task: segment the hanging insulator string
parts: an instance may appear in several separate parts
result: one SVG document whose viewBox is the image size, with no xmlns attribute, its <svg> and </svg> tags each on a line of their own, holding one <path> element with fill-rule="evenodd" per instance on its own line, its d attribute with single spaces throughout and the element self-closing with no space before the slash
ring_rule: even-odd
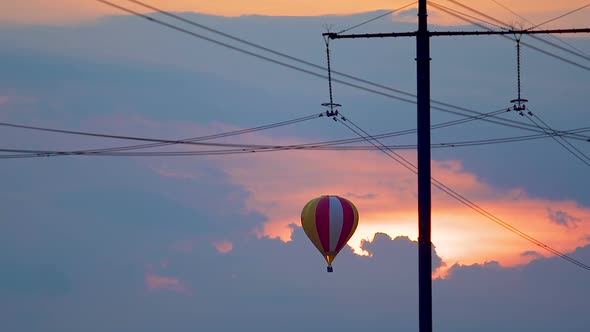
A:
<svg viewBox="0 0 590 332">
<path fill-rule="evenodd" d="M 517 99 L 510 100 L 514 105 L 512 109 L 518 112 L 522 116 L 524 116 L 523 110 L 524 111 L 527 109 L 525 104 L 528 100 L 522 98 L 521 89 L 521 47 L 520 43 L 521 35 L 515 36 L 517 44 L 516 46 L 517 50 Z"/>
<path fill-rule="evenodd" d="M 328 72 L 329 90 L 330 106 L 330 110 L 333 111 L 333 95 L 332 86 L 331 67 L 331 62 L 329 44 L 329 38 L 326 38 L 326 44 L 327 64 Z"/>
<path fill-rule="evenodd" d="M 516 39 L 517 43 L 517 74 L 518 94 L 518 99 L 521 100 L 521 75 L 520 52 L 520 36 Z"/>
<path fill-rule="evenodd" d="M 325 103 L 321 105 L 325 106 L 329 106 L 330 107 L 329 111 L 326 111 L 326 115 L 329 117 L 333 117 L 337 115 L 338 115 L 338 110 L 334 110 L 334 107 L 338 107 L 342 105 L 334 103 L 333 98 L 332 80 L 331 69 L 331 54 L 329 46 L 329 37 L 325 37 L 326 48 L 327 64 L 328 73 L 329 93 L 329 99 L 330 97 L 329 103 Z"/>
</svg>

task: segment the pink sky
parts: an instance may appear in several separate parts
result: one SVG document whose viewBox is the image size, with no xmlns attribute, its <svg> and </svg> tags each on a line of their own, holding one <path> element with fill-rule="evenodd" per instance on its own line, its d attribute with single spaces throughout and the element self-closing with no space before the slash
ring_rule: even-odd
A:
<svg viewBox="0 0 590 332">
<path fill-rule="evenodd" d="M 265 0 L 219 0 L 215 1 L 171 0 L 151 0 L 145 2 L 166 10 L 175 11 L 187 11 L 226 16 L 235 16 L 252 14 L 278 16 L 311 16 L 331 14 L 341 15 L 385 9 L 392 10 L 411 3 L 410 1 L 369 0 L 365 1 L 337 0 L 299 0 L 287 1 Z M 4 22 L 24 24 L 68 24 L 94 20 L 106 15 L 122 13 L 97 1 L 57 0 L 52 1 L 42 0 L 24 0 L 22 1 L 0 1 L 0 22 Z M 499 0 L 500 3 L 535 23 L 539 23 L 557 16 L 586 4 L 583 0 L 556 1 L 544 0 L 529 0 L 519 1 Z M 517 25 L 523 21 L 518 18 L 491 0 L 473 0 L 465 3 L 474 8 L 508 23 Z M 580 27 L 586 26 L 590 14 L 587 9 L 556 22 L 550 26 L 561 26 L 568 25 Z M 433 22 L 444 23 L 457 23 L 446 14 L 437 15 L 433 12 L 431 18 Z M 123 6 L 142 11 L 139 6 L 124 0 L 113 0 L 113 2 Z M 447 0 L 439 0 L 438 4 L 468 12 Z"/>
</svg>

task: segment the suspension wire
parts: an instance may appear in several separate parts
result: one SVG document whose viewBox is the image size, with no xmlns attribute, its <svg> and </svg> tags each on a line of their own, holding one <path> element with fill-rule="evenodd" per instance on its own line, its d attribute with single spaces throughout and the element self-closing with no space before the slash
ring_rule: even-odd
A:
<svg viewBox="0 0 590 332">
<path fill-rule="evenodd" d="M 505 5 L 501 3 L 496 0 L 490 0 L 495 3 L 509 12 L 526 22 L 532 25 L 534 25 L 534 23 L 533 23 L 527 19 L 516 12 L 512 10 Z"/>
<path fill-rule="evenodd" d="M 442 191 L 483 216 L 524 239 L 532 243 L 577 266 L 590 272 L 590 266 L 583 263 L 549 246 L 497 217 L 483 208 L 469 200 L 441 182 L 432 177 L 430 178 L 433 185 Z M 389 150 L 377 139 L 371 138 L 371 135 L 345 117 L 341 113 L 340 123 L 356 134 L 362 137 L 367 137 L 366 140 L 373 145 L 377 147 L 388 156 L 399 163 L 404 167 L 417 175 L 417 167 L 402 156 L 394 152 Z M 344 122 L 350 122 L 357 130 L 356 130 Z M 364 133 L 366 136 L 361 135 L 360 132 Z"/>
<path fill-rule="evenodd" d="M 561 50 L 568 53 L 586 60 L 590 60 L 590 56 L 583 51 L 577 48 L 556 35 L 550 34 L 550 36 L 571 48 L 569 49 L 546 40 L 538 36 L 534 35 L 529 35 L 531 38 Z M 468 10 L 486 18 L 501 25 L 500 28 L 505 29 L 511 25 L 475 9 L 460 2 L 456 0 L 446 0 L 451 2 Z M 524 20 L 534 26 L 534 24 L 525 18 L 519 15 L 505 6 L 495 0 L 491 0 L 511 13 Z M 454 10 L 456 13 L 473 18 L 475 18 L 464 13 Z M 451 8 L 445 7 L 446 9 L 451 10 Z M 489 22 L 486 23 L 490 24 Z"/>
<path fill-rule="evenodd" d="M 516 41 L 517 55 L 517 81 L 518 91 L 517 96 L 518 94 L 518 99 L 521 100 L 521 50 L 520 41 L 522 36 L 520 34 L 519 36 L 515 36 Z"/>
<path fill-rule="evenodd" d="M 532 123 L 545 132 L 554 140 L 564 148 L 571 154 L 588 166 L 590 166 L 590 157 L 588 156 L 574 145 L 553 129 L 544 121 L 536 114 L 532 112 L 529 107 L 529 113 L 530 117 L 526 116 Z M 533 117 L 543 124 L 543 127 L 533 119 Z M 558 139 L 561 138 L 561 140 Z"/>
<path fill-rule="evenodd" d="M 590 7 L 590 3 L 570 11 L 559 16 L 541 23 L 534 26 L 528 29 L 529 30 L 531 30 L 547 24 L 551 22 L 553 22 L 562 18 L 569 15 L 584 9 L 588 7 Z"/>
<path fill-rule="evenodd" d="M 328 73 L 329 93 L 329 97 L 330 103 L 329 101 L 330 110 L 332 113 L 334 112 L 333 107 L 334 109 L 333 96 L 332 82 L 331 67 L 331 61 L 329 43 L 330 45 L 330 40 L 326 35 L 324 38 L 326 46 L 327 63 Z"/>
<path fill-rule="evenodd" d="M 517 98 L 510 101 L 513 105 L 512 110 L 517 111 L 521 116 L 525 116 L 523 112 L 527 109 L 526 107 L 527 99 L 523 99 L 521 95 L 521 40 L 522 34 L 515 34 L 514 38 L 516 42 L 517 56 Z"/>
<path fill-rule="evenodd" d="M 521 39 L 522 35 L 515 35 L 517 54 L 517 99 L 512 100 L 510 101 L 514 104 L 513 109 L 519 112 L 521 116 L 524 116 L 523 111 L 527 110 L 526 109 L 526 105 L 527 99 L 523 99 L 521 95 Z"/>
<path fill-rule="evenodd" d="M 590 60 L 590 55 L 572 44 L 557 36 L 553 34 L 548 35 L 565 45 L 571 48 L 571 50 L 565 49 L 558 45 L 552 43 L 538 36 L 532 35 L 528 35 L 531 37 L 538 40 L 558 48 L 587 60 Z M 533 26 L 535 25 L 535 23 L 522 16 L 505 5 L 501 3 L 496 0 L 490 0 L 498 5 L 519 18 Z M 575 52 L 571 51 L 574 50 Z"/>
<path fill-rule="evenodd" d="M 473 21 L 473 20 L 468 19 L 469 15 L 453 10 L 447 9 L 447 7 L 440 5 L 432 1 L 429 1 L 429 4 L 449 14 L 450 15 L 489 31 L 493 31 L 494 30 L 486 26 Z M 581 64 L 572 60 L 566 58 L 544 50 L 536 46 L 523 42 L 521 43 L 529 48 L 561 61 L 565 62 L 577 67 L 585 70 L 590 71 L 590 67 Z M 513 38 L 505 35 L 501 35 L 500 37 L 515 41 Z"/>
<path fill-rule="evenodd" d="M 538 36 L 534 35 L 529 35 L 529 37 L 536 40 L 561 50 L 568 53 L 586 60 L 590 60 L 590 56 L 583 51 L 555 35 L 550 34 L 550 36 L 559 41 L 565 45 L 569 46 L 571 49 L 566 48 L 544 39 Z M 505 27 L 509 27 L 511 25 L 466 5 L 459 2 L 455 0 L 447 0 L 460 6 L 472 12 L 476 13 Z M 530 21 L 498 2 L 494 0 L 493 1 L 497 4 L 508 11 L 513 14 L 532 25 L 536 25 Z M 462 13 L 458 11 L 454 11 L 462 15 L 469 16 L 466 14 Z M 452 9 L 446 8 L 450 10 Z"/>
<path fill-rule="evenodd" d="M 428 1 L 428 3 L 439 9 L 448 13 L 454 16 L 459 15 L 473 19 L 489 25 L 493 26 L 502 30 L 509 30 L 506 24 L 480 12 L 470 8 L 466 8 L 476 13 L 489 19 L 490 21 L 482 19 L 446 6 L 437 3 L 433 1 Z M 457 4 L 462 7 L 468 7 L 461 4 L 450 0 L 447 0 Z M 498 23 L 493 23 L 489 21 L 497 22 Z M 486 29 L 490 29 L 487 26 Z"/>
<path fill-rule="evenodd" d="M 328 78 L 324 75 L 252 52 L 212 39 L 188 30 L 121 6 L 105 0 L 95 0 L 128 13 L 145 19 L 149 21 L 189 35 L 193 37 L 206 40 L 213 43 L 245 54 L 313 76 L 324 79 Z M 340 79 L 333 78 L 334 82 L 379 95 L 412 104 L 416 104 L 416 95 L 411 93 L 396 89 L 337 71 L 332 71 L 333 73 L 352 80 L 393 92 L 412 98 L 411 99 L 394 95 Z M 317 69 L 327 70 L 326 68 L 267 48 L 202 25 L 195 22 L 167 12 L 136 0 L 128 0 L 163 14 L 194 26 L 199 27 L 237 41 L 288 59 L 294 61 L 311 66 Z M 433 104 L 442 105 L 440 106 L 431 105 L 431 109 L 466 117 L 473 117 L 467 114 L 441 107 L 443 106 L 479 115 L 483 114 L 479 112 L 465 107 L 462 107 L 439 101 L 431 100 Z M 484 118 L 483 121 L 514 128 L 530 131 L 538 132 L 538 128 L 526 123 L 508 119 L 495 118 L 498 120 Z M 539 51 L 558 58 L 567 62 L 571 61 L 561 58 L 539 49 L 529 46 Z M 586 141 L 589 137 L 575 135 L 570 138 L 578 139 Z M 466 20 L 460 16 L 456 16 L 462 19 Z M 476 24 L 472 21 L 466 21 Z"/>
<path fill-rule="evenodd" d="M 396 9 L 392 10 L 363 22 L 353 26 L 337 32 L 337 34 L 341 34 L 369 23 L 384 17 L 392 14 L 395 12 L 402 10 L 413 5 L 417 3 L 417 1 L 412 2 Z"/>
</svg>

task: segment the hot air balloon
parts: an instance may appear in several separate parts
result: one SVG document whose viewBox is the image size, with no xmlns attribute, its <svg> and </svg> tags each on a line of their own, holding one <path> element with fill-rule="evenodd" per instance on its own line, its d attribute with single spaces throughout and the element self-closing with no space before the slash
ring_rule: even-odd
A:
<svg viewBox="0 0 590 332">
<path fill-rule="evenodd" d="M 311 241 L 322 255 L 328 264 L 327 271 L 333 273 L 332 263 L 339 252 L 343 248 L 354 233 L 358 224 L 358 212 L 355 206 L 347 199 L 337 196 L 329 196 L 325 195 L 311 200 L 304 207 L 301 214 L 301 224 L 306 234 Z"/>
</svg>

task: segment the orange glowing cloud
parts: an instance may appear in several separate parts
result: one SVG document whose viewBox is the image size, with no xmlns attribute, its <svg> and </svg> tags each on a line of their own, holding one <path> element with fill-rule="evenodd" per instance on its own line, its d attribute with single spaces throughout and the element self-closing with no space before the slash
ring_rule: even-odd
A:
<svg viewBox="0 0 590 332">
<path fill-rule="evenodd" d="M 417 210 L 416 175 L 376 152 L 351 152 L 333 151 L 311 152 L 298 151 L 281 153 L 241 156 L 239 162 L 225 159 L 219 164 L 228 174 L 232 182 L 242 186 L 251 194 L 247 203 L 248 208 L 263 214 L 269 219 L 260 235 L 280 238 L 288 242 L 291 234 L 289 224 L 300 224 L 299 215 L 304 204 L 311 199 L 326 194 L 342 195 L 353 201 L 359 210 L 360 217 L 359 228 L 349 243 L 357 253 L 362 253 L 360 246 L 362 239 L 372 239 L 376 232 L 388 233 L 391 237 L 406 235 L 415 240 L 417 236 Z M 590 234 L 590 208 L 583 207 L 572 201 L 554 201 L 531 197 L 523 190 L 516 188 L 511 191 L 498 189 L 480 179 L 476 175 L 463 170 L 460 161 L 433 161 L 433 176 L 511 225 L 563 252 L 568 252 L 589 242 L 582 234 Z M 510 232 L 433 187 L 433 241 L 439 254 L 449 266 L 454 263 L 470 264 L 495 260 L 505 265 L 513 265 L 527 262 L 535 258 L 529 251 L 536 251 L 543 256 L 547 254 L 544 250 Z M 407 153 L 405 157 L 410 160 L 415 159 L 413 154 Z"/>
<path fill-rule="evenodd" d="M 230 253 L 233 249 L 233 245 L 230 241 L 224 240 L 220 241 L 217 241 L 213 243 L 214 246 L 219 253 L 225 254 Z"/>
<path fill-rule="evenodd" d="M 164 290 L 172 291 L 178 293 L 186 295 L 191 295 L 192 293 L 190 290 L 190 288 L 177 278 L 157 275 L 152 273 L 145 274 L 145 284 L 147 289 L 151 291 Z"/>
<path fill-rule="evenodd" d="M 363 254 L 360 241 L 372 239 L 375 233 L 382 232 L 394 237 L 402 235 L 417 240 L 417 176 L 377 151 L 292 151 L 242 154 L 220 158 L 214 156 L 204 157 L 216 163 L 221 171 L 227 174 L 228 181 L 243 188 L 249 193 L 245 209 L 265 215 L 269 221 L 259 231 L 258 235 L 290 241 L 293 224 L 299 225 L 301 209 L 310 199 L 327 194 L 345 196 L 357 206 L 360 216 L 358 229 L 349 243 L 358 254 Z M 460 161 L 452 160 L 439 161 L 432 160 L 432 173 L 435 178 L 504 221 L 560 251 L 569 252 L 590 242 L 590 207 L 585 207 L 572 200 L 551 200 L 531 196 L 522 188 L 501 189 L 483 181 L 477 175 L 464 169 Z M 438 253 L 449 267 L 455 263 L 468 264 L 495 261 L 508 266 L 527 262 L 541 255 L 549 255 L 546 251 L 510 232 L 437 189 L 433 187 L 432 216 L 432 239 Z M 157 133 L 145 134 L 163 138 L 170 131 L 183 138 L 240 129 L 222 124 L 201 126 L 173 123 L 167 124 L 139 118 L 133 120 L 133 128 L 139 123 Z M 154 173 L 164 177 L 183 179 L 207 176 L 192 163 L 184 163 L 177 159 L 162 161 L 143 161 Z M 302 143 L 301 139 L 279 138 L 251 133 L 240 138 L 242 144 L 257 144 L 290 145 Z M 212 244 L 221 253 L 230 253 L 234 246 L 228 241 L 217 241 Z M 117 121 L 120 130 L 136 132 L 129 128 L 129 121 Z M 402 156 L 415 164 L 415 152 L 403 152 Z M 189 242 L 181 244 L 178 250 L 191 251 L 192 247 Z M 235 138 L 216 141 L 219 142 L 237 142 Z M 173 149 L 196 149 L 189 146 L 177 147 Z M 309 142 L 322 139 L 308 138 Z"/>
<path fill-rule="evenodd" d="M 364 1 L 338 0 L 297 0 L 287 1 L 265 0 L 220 0 L 216 1 L 172 0 L 145 0 L 150 4 L 168 11 L 186 11 L 225 16 L 255 15 L 288 16 L 344 15 L 379 10 L 392 10 L 408 4 L 412 1 L 368 0 Z M 96 19 L 105 15 L 122 14 L 122 12 L 96 1 L 56 0 L 50 2 L 42 0 L 26 0 L 24 1 L 4 1 L 0 3 L 0 22 L 27 24 L 54 24 L 73 23 Z M 542 0 L 529 0 L 517 1 L 499 0 L 498 2 L 533 22 L 538 23 L 554 17 L 586 4 L 583 0 L 558 1 Z M 518 25 L 525 22 L 496 3 L 485 0 L 461 1 L 482 12 L 511 24 Z M 584 26 L 588 19 L 588 11 L 574 14 L 554 24 L 553 26 L 566 24 L 580 26 Z M 454 24 L 461 22 L 436 9 L 431 7 L 431 19 L 433 23 Z M 145 13 L 146 9 L 129 1 L 113 0 L 111 2 Z M 448 0 L 441 0 L 436 3 L 470 14 L 467 10 Z"/>
</svg>

